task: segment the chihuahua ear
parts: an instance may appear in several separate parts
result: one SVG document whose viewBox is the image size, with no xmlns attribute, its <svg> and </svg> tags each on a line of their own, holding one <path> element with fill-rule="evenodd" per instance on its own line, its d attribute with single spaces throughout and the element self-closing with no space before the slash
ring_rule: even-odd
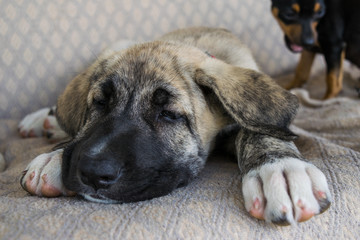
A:
<svg viewBox="0 0 360 240">
<path fill-rule="evenodd" d="M 206 58 L 196 70 L 194 78 L 197 84 L 210 88 L 215 94 L 224 108 L 235 121 L 242 126 L 250 130 L 261 133 L 288 140 L 296 139 L 296 135 L 289 130 L 289 126 L 297 111 L 298 105 L 298 100 L 296 96 L 285 90 L 278 85 L 268 76 L 260 72 L 231 65 L 219 60 L 211 58 Z"/>
<path fill-rule="evenodd" d="M 85 119 L 87 111 L 87 99 L 89 91 L 90 84 L 89 79 L 86 72 L 85 72 L 75 77 L 67 86 L 64 92 L 60 96 L 57 101 L 56 116 L 59 123 L 63 130 L 71 136 L 74 137 L 81 128 L 85 123 Z"/>
</svg>

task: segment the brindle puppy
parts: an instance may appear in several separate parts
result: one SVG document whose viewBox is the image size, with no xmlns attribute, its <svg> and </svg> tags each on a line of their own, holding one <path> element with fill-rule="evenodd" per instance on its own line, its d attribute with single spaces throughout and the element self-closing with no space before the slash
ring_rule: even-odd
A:
<svg viewBox="0 0 360 240">
<path fill-rule="evenodd" d="M 228 149 L 234 149 L 243 178 L 243 193 L 246 208 L 254 217 L 280 224 L 306 220 L 326 209 L 330 203 L 330 194 L 325 177 L 321 171 L 303 159 L 292 141 L 296 137 L 288 128 L 296 113 L 298 102 L 296 97 L 280 87 L 268 76 L 260 72 L 248 49 L 231 33 L 223 29 L 201 28 L 190 28 L 169 33 L 157 41 L 140 44 L 118 51 L 108 51 L 84 72 L 72 80 L 58 100 L 56 114 L 58 123 L 72 139 L 61 148 L 39 156 L 32 161 L 24 173 L 21 183 L 25 190 L 34 195 L 51 197 L 76 193 L 91 201 L 108 203 L 140 201 L 165 195 L 191 181 L 203 168 L 219 134 L 227 136 Z M 28 120 L 21 123 L 20 130 L 25 137 L 32 128 L 29 115 Z M 50 125 L 45 109 L 39 118 L 45 127 Z"/>
</svg>

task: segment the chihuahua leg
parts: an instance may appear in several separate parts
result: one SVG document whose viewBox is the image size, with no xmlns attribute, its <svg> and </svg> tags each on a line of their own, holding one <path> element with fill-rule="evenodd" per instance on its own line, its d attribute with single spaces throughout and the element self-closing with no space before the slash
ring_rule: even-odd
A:
<svg viewBox="0 0 360 240">
<path fill-rule="evenodd" d="M 291 88 L 296 88 L 300 87 L 308 80 L 315 55 L 315 53 L 310 51 L 304 50 L 301 54 L 300 60 L 298 64 L 296 69 L 295 76 L 292 82 L 288 84 L 285 88 L 288 90 L 293 89 Z"/>
<path fill-rule="evenodd" d="M 327 99 L 332 98 L 338 95 L 342 88 L 343 82 L 343 64 L 345 57 L 345 50 L 344 48 L 341 52 L 339 61 L 335 61 L 335 64 L 331 63 L 328 62 L 332 60 L 327 60 L 328 68 L 327 77 L 326 75 L 327 90 L 324 99 Z"/>
</svg>

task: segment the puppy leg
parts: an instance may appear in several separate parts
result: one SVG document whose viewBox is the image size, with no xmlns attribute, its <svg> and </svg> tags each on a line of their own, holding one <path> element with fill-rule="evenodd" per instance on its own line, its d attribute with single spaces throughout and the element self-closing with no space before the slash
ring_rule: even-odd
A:
<svg viewBox="0 0 360 240">
<path fill-rule="evenodd" d="M 308 80 L 315 55 L 315 54 L 316 53 L 305 50 L 301 53 L 301 57 L 296 69 L 295 74 L 295 76 L 292 82 L 288 84 L 285 88 L 289 90 L 293 88 L 297 88 L 302 86 Z"/>
<path fill-rule="evenodd" d="M 25 138 L 26 137 L 37 137 L 46 136 L 50 140 L 55 141 L 67 137 L 67 134 L 63 131 L 61 129 L 58 123 L 54 114 L 55 112 L 55 107 L 50 108 L 44 108 L 37 111 L 28 115 L 20 122 L 18 126 L 18 130 L 21 136 Z"/>
<path fill-rule="evenodd" d="M 301 160 L 302 158 L 296 147 L 293 143 L 249 131 L 244 129 L 239 132 L 236 143 L 238 162 L 243 175 L 242 189 L 245 202 L 245 208 L 250 214 L 256 218 L 261 219 L 281 225 L 287 225 L 291 223 L 305 221 L 311 218 L 311 217 L 324 211 L 329 207 L 331 197 L 327 182 L 323 173 L 313 165 L 307 162 Z"/>
<path fill-rule="evenodd" d="M 63 150 L 61 149 L 49 153 L 41 154 L 31 161 L 24 172 L 22 177 L 20 181 L 23 189 L 33 195 L 49 197 L 56 197 L 61 195 L 68 196 L 74 195 L 74 193 L 65 189 L 62 183 L 61 174 L 61 170 L 62 156 Z"/>
</svg>

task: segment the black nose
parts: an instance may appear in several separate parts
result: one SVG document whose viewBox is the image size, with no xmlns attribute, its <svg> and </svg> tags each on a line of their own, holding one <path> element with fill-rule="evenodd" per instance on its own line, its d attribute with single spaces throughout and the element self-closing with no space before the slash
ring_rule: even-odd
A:
<svg viewBox="0 0 360 240">
<path fill-rule="evenodd" d="M 81 166 L 79 166 L 79 172 L 80 178 L 83 184 L 90 186 L 96 190 L 108 188 L 117 182 L 120 177 L 121 173 L 121 168 L 113 161 L 109 160 L 109 158 L 103 158 L 99 159 L 98 157 L 92 157 L 86 156 L 86 161 L 80 161 Z"/>
<path fill-rule="evenodd" d="M 86 185 L 93 187 L 96 190 L 101 189 L 108 188 L 115 183 L 118 178 L 118 176 L 119 175 L 106 172 L 98 171 L 93 172 L 81 171 L 80 174 L 81 181 Z"/>
<path fill-rule="evenodd" d="M 302 45 L 305 46 L 313 46 L 315 43 L 314 37 L 311 35 L 307 36 L 303 36 L 301 39 Z"/>
<path fill-rule="evenodd" d="M 301 45 L 305 47 L 309 47 L 314 45 L 315 43 L 315 38 L 314 33 L 312 28 L 312 24 L 314 24 L 310 21 L 306 21 L 301 24 L 302 28 L 301 37 L 300 42 L 301 40 Z"/>
</svg>

